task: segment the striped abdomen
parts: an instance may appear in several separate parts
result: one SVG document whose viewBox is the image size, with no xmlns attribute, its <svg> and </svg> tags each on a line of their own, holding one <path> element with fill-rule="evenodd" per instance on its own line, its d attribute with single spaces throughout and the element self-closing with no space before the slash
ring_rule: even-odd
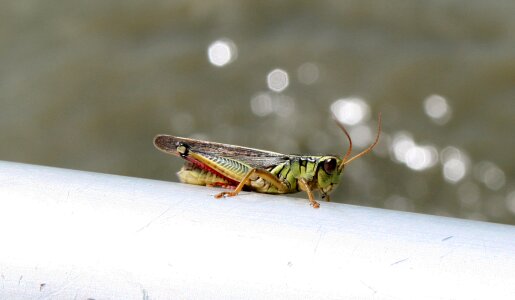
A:
<svg viewBox="0 0 515 300">
<path fill-rule="evenodd" d="M 200 185 L 231 186 L 236 186 L 251 169 L 251 167 L 245 164 L 235 160 L 223 157 L 212 156 L 204 155 L 200 156 L 196 154 L 192 153 L 185 157 L 188 161 L 177 174 L 181 182 Z"/>
<path fill-rule="evenodd" d="M 214 186 L 229 187 L 234 186 L 229 183 L 229 181 L 213 173 L 206 170 L 201 169 L 189 162 L 186 162 L 185 164 L 177 174 L 181 182 L 190 184 L 210 186 Z"/>
</svg>

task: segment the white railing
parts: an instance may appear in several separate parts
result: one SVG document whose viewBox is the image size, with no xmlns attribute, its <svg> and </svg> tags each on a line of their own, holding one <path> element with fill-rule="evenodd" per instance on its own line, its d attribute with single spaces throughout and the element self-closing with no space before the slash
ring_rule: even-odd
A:
<svg viewBox="0 0 515 300">
<path fill-rule="evenodd" d="M 318 210 L 311 208 L 306 199 L 248 193 L 243 193 L 238 197 L 219 200 L 212 198 L 218 189 L 151 180 L 7 162 L 0 162 L 0 299 L 310 299 L 515 299 L 515 226 L 504 225 L 323 202 Z"/>
</svg>

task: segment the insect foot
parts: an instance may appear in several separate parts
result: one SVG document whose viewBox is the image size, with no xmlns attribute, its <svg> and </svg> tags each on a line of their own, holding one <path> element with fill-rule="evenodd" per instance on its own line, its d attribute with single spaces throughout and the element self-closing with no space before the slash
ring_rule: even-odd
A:
<svg viewBox="0 0 515 300">
<path fill-rule="evenodd" d="M 217 194 L 216 193 L 215 198 L 218 199 L 228 197 L 232 197 L 237 195 L 239 193 L 231 192 L 221 192 Z"/>
</svg>

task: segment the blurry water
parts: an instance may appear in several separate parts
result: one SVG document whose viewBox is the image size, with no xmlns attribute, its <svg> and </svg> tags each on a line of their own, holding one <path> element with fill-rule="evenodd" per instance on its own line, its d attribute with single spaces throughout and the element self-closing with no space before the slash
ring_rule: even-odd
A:
<svg viewBox="0 0 515 300">
<path fill-rule="evenodd" d="M 455 1 L 368 2 L 364 1 L 283 1 L 279 2 L 201 1 L 28 1 L 1 1 L 0 9 L 0 159 L 167 180 L 177 180 L 174 174 L 183 162 L 153 150 L 152 137 L 158 133 L 189 136 L 289 153 L 345 153 L 347 145 L 344 135 L 333 122 L 331 114 L 347 126 L 359 151 L 371 143 L 375 135 L 378 111 L 383 113 L 383 131 L 380 143 L 372 154 L 352 163 L 346 170 L 341 185 L 332 197 L 347 203 L 515 224 L 515 135 L 515 17 L 515 2 Z"/>
</svg>

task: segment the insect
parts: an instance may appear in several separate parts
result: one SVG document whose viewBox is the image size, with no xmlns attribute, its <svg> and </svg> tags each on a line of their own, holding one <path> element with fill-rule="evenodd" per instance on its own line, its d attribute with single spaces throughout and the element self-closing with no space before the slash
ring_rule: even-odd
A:
<svg viewBox="0 0 515 300">
<path fill-rule="evenodd" d="M 335 155 L 289 155 L 268 151 L 232 145 L 166 135 L 157 135 L 154 139 L 154 144 L 156 148 L 166 153 L 181 157 L 187 161 L 177 174 L 181 182 L 198 185 L 215 186 L 233 189 L 234 190 L 217 193 L 214 198 L 220 198 L 226 196 L 235 196 L 244 189 L 262 193 L 277 194 L 295 193 L 305 191 L 313 208 L 319 208 L 319 203 L 315 200 L 314 192 L 318 190 L 323 198 L 330 202 L 329 194 L 337 185 L 344 167 L 354 160 L 370 152 L 378 142 L 381 130 L 381 113 L 378 117 L 378 131 L 374 142 L 366 149 L 351 158 L 352 142 L 350 135 L 342 124 L 335 120 L 346 136 L 349 142 L 349 147 L 342 159 Z"/>
</svg>

